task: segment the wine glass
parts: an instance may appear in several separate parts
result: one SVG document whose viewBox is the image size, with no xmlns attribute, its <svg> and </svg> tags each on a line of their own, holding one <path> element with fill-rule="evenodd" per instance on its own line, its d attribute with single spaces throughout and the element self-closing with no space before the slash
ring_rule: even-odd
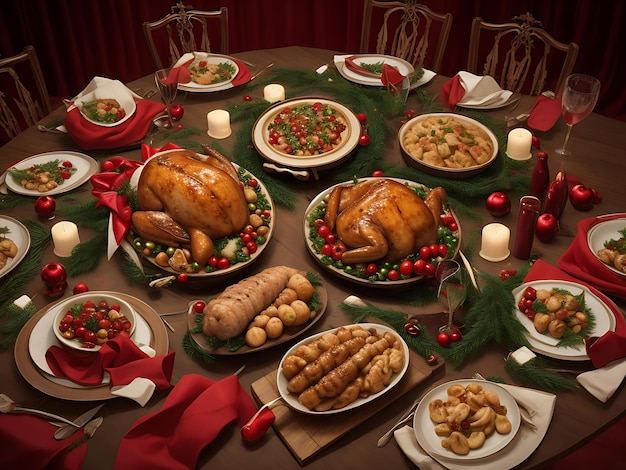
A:
<svg viewBox="0 0 626 470">
<path fill-rule="evenodd" d="M 446 259 L 439 262 L 436 269 L 435 278 L 439 283 L 438 293 L 437 295 L 440 302 L 445 306 L 448 315 L 447 320 L 447 324 L 440 328 L 440 333 L 451 334 L 454 330 L 452 325 L 454 313 L 459 306 L 464 302 L 467 293 L 462 280 L 460 266 L 457 261 L 450 259 Z"/>
<path fill-rule="evenodd" d="M 567 125 L 567 131 L 563 147 L 556 150 L 556 153 L 562 156 L 570 156 L 571 152 L 566 148 L 573 125 L 579 122 L 592 112 L 599 96 L 600 86 L 600 82 L 594 77 L 584 74 L 572 74 L 567 77 L 562 95 L 562 114 Z"/>
<path fill-rule="evenodd" d="M 155 81 L 161 95 L 162 100 L 166 106 L 167 116 L 167 120 L 161 124 L 162 127 L 167 128 L 173 128 L 174 126 L 171 114 L 171 106 L 177 94 L 178 80 L 178 70 L 171 68 L 164 68 L 155 72 Z"/>
</svg>

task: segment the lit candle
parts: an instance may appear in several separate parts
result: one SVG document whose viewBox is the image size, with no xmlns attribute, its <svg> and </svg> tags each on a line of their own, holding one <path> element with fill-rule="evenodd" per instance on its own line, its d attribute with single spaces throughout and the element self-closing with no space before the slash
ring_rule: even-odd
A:
<svg viewBox="0 0 626 470">
<path fill-rule="evenodd" d="M 496 262 L 506 259 L 510 255 L 509 247 L 510 231 L 508 227 L 499 223 L 493 223 L 485 226 L 482 231 L 481 249 L 479 253 L 481 257 L 489 261 Z"/>
<path fill-rule="evenodd" d="M 212 137 L 218 139 L 223 139 L 228 137 L 231 135 L 230 118 L 229 111 L 217 109 L 212 111 L 207 114 L 207 121 L 208 129 L 207 134 Z"/>
<path fill-rule="evenodd" d="M 508 136 L 506 153 L 509 158 L 516 160 L 526 160 L 531 158 L 532 134 L 529 130 L 522 128 L 515 128 L 509 132 Z"/>
<path fill-rule="evenodd" d="M 68 221 L 63 221 L 54 225 L 51 229 L 51 233 L 54 246 L 54 253 L 60 257 L 67 257 L 71 256 L 73 248 L 80 243 L 80 240 L 77 226 L 73 223 Z"/>
<path fill-rule="evenodd" d="M 264 87 L 264 99 L 269 102 L 272 103 L 279 101 L 285 100 L 285 90 L 283 86 L 279 84 L 270 84 Z"/>
</svg>

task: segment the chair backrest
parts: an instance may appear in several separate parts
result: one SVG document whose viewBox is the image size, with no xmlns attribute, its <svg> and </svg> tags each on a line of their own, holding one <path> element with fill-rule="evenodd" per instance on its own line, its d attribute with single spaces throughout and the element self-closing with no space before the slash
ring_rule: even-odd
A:
<svg viewBox="0 0 626 470">
<path fill-rule="evenodd" d="M 501 87 L 516 92 L 524 92 L 534 96 L 550 89 L 558 94 L 568 75 L 572 72 L 579 50 L 578 44 L 572 42 L 568 44 L 558 41 L 544 30 L 530 12 L 513 18 L 514 22 L 501 24 L 488 23 L 479 17 L 473 19 L 470 37 L 467 69 L 470 73 L 489 75 L 498 81 Z"/>
<path fill-rule="evenodd" d="M 190 52 L 210 52 L 228 54 L 229 48 L 228 9 L 224 7 L 214 11 L 193 10 L 191 6 L 186 6 L 181 1 L 172 7 L 172 12 L 156 22 L 143 22 L 144 32 L 155 66 L 159 69 L 173 65 L 183 54 Z M 210 37 L 214 39 L 219 37 L 219 47 L 211 48 Z M 168 50 L 167 60 L 163 61 L 161 51 Z M 219 34 L 213 34 L 216 29 Z"/>
<path fill-rule="evenodd" d="M 33 125 L 51 112 L 51 104 L 43 74 L 35 49 L 31 44 L 24 47 L 22 52 L 13 56 L 0 59 L 0 128 L 4 132 L 3 140 L 8 141 L 20 133 L 24 129 Z"/>
<path fill-rule="evenodd" d="M 392 55 L 406 60 L 415 67 L 427 67 L 438 73 L 440 68 L 450 33 L 453 18 L 450 13 L 443 14 L 435 13 L 426 6 L 416 3 L 416 0 L 406 0 L 406 2 L 392 1 L 364 0 L 364 8 L 360 48 L 362 53 L 374 52 L 378 54 Z M 375 47 L 371 46 L 375 36 L 376 40 Z M 429 41 L 434 46 L 429 49 Z"/>
</svg>

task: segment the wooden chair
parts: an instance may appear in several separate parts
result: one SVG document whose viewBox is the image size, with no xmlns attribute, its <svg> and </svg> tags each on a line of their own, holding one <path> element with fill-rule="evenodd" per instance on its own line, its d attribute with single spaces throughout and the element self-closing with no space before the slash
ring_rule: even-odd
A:
<svg viewBox="0 0 626 470">
<path fill-rule="evenodd" d="M 214 52 L 228 55 L 229 47 L 228 10 L 225 6 L 215 11 L 208 11 L 194 10 L 192 6 L 187 6 L 179 1 L 172 9 L 171 13 L 156 22 L 143 22 L 143 29 L 155 66 L 159 69 L 173 65 L 184 53 L 193 52 Z M 219 47 L 212 49 L 209 37 L 214 38 L 219 37 Z M 168 58 L 164 65 L 160 51 L 165 51 L 167 47 L 169 51 Z M 217 30 L 219 34 L 212 33 Z"/>
<path fill-rule="evenodd" d="M 479 17 L 473 19 L 470 37 L 467 70 L 471 73 L 489 75 L 495 78 L 501 87 L 516 92 L 523 92 L 533 95 L 537 95 L 548 89 L 558 93 L 564 83 L 567 76 L 572 72 L 579 50 L 578 44 L 572 42 L 567 44 L 558 41 L 544 30 L 540 23 L 529 13 L 512 18 L 514 22 L 501 24 L 488 23 Z M 479 57 L 484 57 L 484 66 L 479 67 Z"/>
<path fill-rule="evenodd" d="M 26 45 L 22 52 L 13 56 L 0 59 L 0 127 L 4 132 L 3 140 L 7 141 L 18 135 L 21 131 L 35 124 L 51 112 L 51 104 L 43 74 L 35 49 L 32 45 Z"/>
<path fill-rule="evenodd" d="M 392 55 L 404 59 L 416 67 L 422 67 L 426 66 L 436 72 L 440 69 L 450 32 L 453 18 L 450 13 L 442 14 L 435 13 L 426 6 L 417 4 L 415 0 L 406 0 L 406 2 L 392 1 L 364 0 L 364 12 L 362 25 L 360 49 L 362 53 L 374 52 L 378 54 Z M 372 20 L 381 25 L 375 36 L 373 31 Z M 429 53 L 429 42 L 435 46 Z M 371 47 L 374 37 L 376 37 L 375 47 Z"/>
</svg>

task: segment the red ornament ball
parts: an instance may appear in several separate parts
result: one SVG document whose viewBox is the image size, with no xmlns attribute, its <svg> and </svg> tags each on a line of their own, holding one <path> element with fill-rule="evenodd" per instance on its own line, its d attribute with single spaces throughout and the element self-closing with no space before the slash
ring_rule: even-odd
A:
<svg viewBox="0 0 626 470">
<path fill-rule="evenodd" d="M 243 101 L 248 102 L 252 101 L 252 97 L 249 95 L 244 95 L 243 97 Z"/>
<path fill-rule="evenodd" d="M 49 263 L 42 268 L 41 273 L 41 277 L 42 281 L 46 287 L 45 294 L 47 296 L 60 296 L 67 286 L 67 274 L 64 266 L 60 263 Z"/>
<path fill-rule="evenodd" d="M 183 117 L 184 113 L 184 109 L 182 105 L 178 104 L 173 104 L 170 108 L 170 113 L 173 120 L 179 120 Z"/>
<path fill-rule="evenodd" d="M 510 212 L 511 208 L 511 202 L 508 196 L 503 192 L 498 191 L 493 193 L 489 195 L 486 201 L 486 207 L 488 211 L 492 216 L 497 217 L 502 217 L 506 215 Z"/>
<path fill-rule="evenodd" d="M 367 121 L 367 117 L 365 113 L 358 113 L 356 116 L 358 121 L 363 124 L 364 123 Z"/>
<path fill-rule="evenodd" d="M 73 288 L 73 293 L 74 295 L 87 292 L 89 291 L 87 284 L 83 283 L 77 283 Z"/>
<path fill-rule="evenodd" d="M 115 168 L 115 164 L 111 160 L 107 160 L 101 163 L 101 170 L 105 172 L 113 171 Z"/>
<path fill-rule="evenodd" d="M 370 141 L 370 138 L 368 134 L 362 134 L 359 138 L 359 143 L 361 146 L 365 146 L 369 145 Z"/>
<path fill-rule="evenodd" d="M 461 333 L 457 331 L 452 331 L 454 332 L 450 333 L 450 340 L 454 342 L 460 341 L 462 337 Z"/>
<path fill-rule="evenodd" d="M 49 196 L 40 196 L 35 203 L 35 211 L 40 217 L 53 218 L 56 207 L 56 203 L 53 197 Z"/>
<path fill-rule="evenodd" d="M 450 335 L 448 333 L 442 332 L 437 337 L 437 341 L 439 345 L 443 347 L 447 347 L 451 344 L 452 340 Z"/>
<path fill-rule="evenodd" d="M 384 176 L 384 172 L 381 170 L 375 170 L 372 172 L 372 176 L 375 177 L 380 177 Z"/>
</svg>

